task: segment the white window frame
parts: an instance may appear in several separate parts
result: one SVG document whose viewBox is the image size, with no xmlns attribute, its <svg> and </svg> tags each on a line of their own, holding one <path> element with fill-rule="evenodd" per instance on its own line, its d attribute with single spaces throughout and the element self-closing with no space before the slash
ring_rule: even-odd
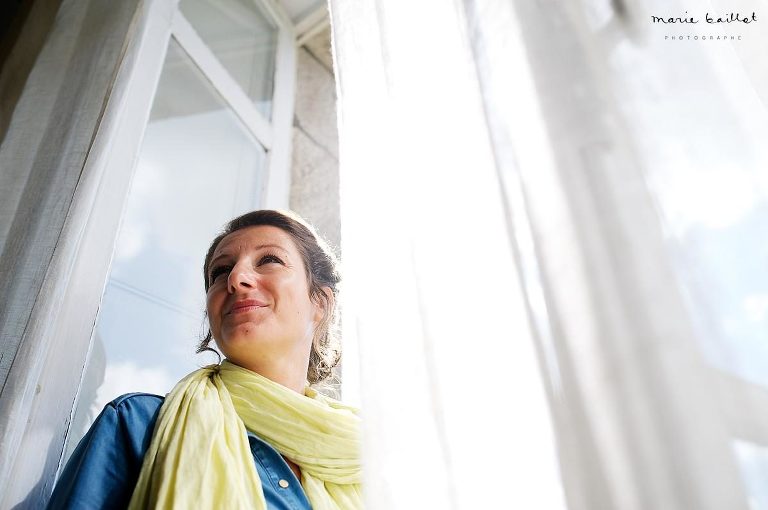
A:
<svg viewBox="0 0 768 510">
<path fill-rule="evenodd" d="M 240 86 L 228 72 L 178 8 L 176 8 L 169 28 L 172 36 L 192 60 L 251 133 L 267 152 L 267 165 L 260 203 L 268 207 L 287 208 L 290 188 L 290 162 L 291 140 L 289 127 L 292 123 L 296 63 L 295 48 L 295 28 L 288 16 L 277 3 L 260 0 L 254 0 L 277 28 L 277 42 L 272 103 L 272 121 L 263 116 Z"/>
</svg>

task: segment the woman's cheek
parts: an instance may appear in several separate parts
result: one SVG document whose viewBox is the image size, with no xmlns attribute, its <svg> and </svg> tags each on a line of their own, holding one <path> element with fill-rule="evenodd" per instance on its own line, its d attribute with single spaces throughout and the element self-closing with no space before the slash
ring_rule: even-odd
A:
<svg viewBox="0 0 768 510">
<path fill-rule="evenodd" d="M 209 291 L 206 302 L 206 305 L 209 323 L 214 338 L 220 338 L 221 318 L 223 300 L 221 296 L 217 296 L 214 291 Z"/>
</svg>

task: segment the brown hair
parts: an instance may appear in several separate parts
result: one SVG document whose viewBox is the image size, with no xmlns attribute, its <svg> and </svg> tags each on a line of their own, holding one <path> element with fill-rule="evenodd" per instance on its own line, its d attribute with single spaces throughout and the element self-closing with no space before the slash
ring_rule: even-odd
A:
<svg viewBox="0 0 768 510">
<path fill-rule="evenodd" d="M 328 245 L 305 220 L 293 212 L 272 210 L 257 210 L 242 215 L 230 221 L 223 230 L 212 242 L 206 255 L 203 270 L 206 293 L 209 287 L 208 276 L 209 267 L 214 251 L 223 238 L 236 231 L 253 226 L 273 226 L 281 229 L 292 237 L 304 262 L 309 289 L 309 298 L 323 305 L 324 311 L 323 319 L 316 329 L 311 348 L 307 378 L 310 384 L 316 384 L 324 381 L 332 376 L 332 370 L 338 363 L 341 355 L 337 332 L 338 320 L 337 304 L 338 286 L 340 279 L 337 259 Z M 218 354 L 209 344 L 213 337 L 209 328 L 207 333 L 198 346 L 196 352 L 212 351 Z M 329 286 L 335 299 L 331 301 L 322 289 Z"/>
</svg>

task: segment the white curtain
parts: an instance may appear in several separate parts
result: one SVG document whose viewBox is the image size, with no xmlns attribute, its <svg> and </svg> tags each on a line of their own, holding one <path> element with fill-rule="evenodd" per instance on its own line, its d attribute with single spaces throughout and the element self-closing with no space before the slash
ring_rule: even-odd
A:
<svg viewBox="0 0 768 510">
<path fill-rule="evenodd" d="M 768 67 L 759 56 L 768 44 L 758 25 L 653 25 L 651 15 L 697 16 L 736 8 L 723 2 L 585 1 L 572 3 L 489 0 L 390 2 L 370 0 L 330 0 L 339 98 L 342 234 L 346 284 L 345 338 L 359 358 L 360 401 L 364 409 L 368 508 L 424 508 L 715 509 L 768 508 L 768 394 L 764 368 L 768 368 L 768 277 L 764 231 L 768 224 L 766 156 Z M 744 2 L 738 9 L 761 16 L 759 2 Z M 347 388 L 355 388 L 354 374 L 345 373 Z"/>
<path fill-rule="evenodd" d="M 163 8 L 158 2 L 127 1 L 116 4 L 102 0 L 64 0 L 58 8 L 53 25 L 27 79 L 0 149 L 0 368 L 0 508 L 38 508 L 49 497 L 62 452 L 112 254 L 115 237 L 154 88 L 150 53 L 157 61 L 157 76 L 162 62 L 165 39 L 156 26 L 171 17 L 148 14 Z M 137 61 L 143 59 L 142 78 L 137 78 Z"/>
<path fill-rule="evenodd" d="M 506 213 L 462 15 L 449 1 L 395 3 L 331 2 L 339 98 L 342 240 L 345 268 L 345 340 L 358 339 L 366 438 L 368 508 L 497 508 L 499 503 L 540 502 L 539 508 L 562 507 L 551 422 L 515 265 Z M 345 395 L 352 385 L 345 365 Z"/>
</svg>

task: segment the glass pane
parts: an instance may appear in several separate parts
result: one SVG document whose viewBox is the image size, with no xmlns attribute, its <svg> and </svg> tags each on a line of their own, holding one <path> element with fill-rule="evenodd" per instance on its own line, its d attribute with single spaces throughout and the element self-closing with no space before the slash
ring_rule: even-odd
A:
<svg viewBox="0 0 768 510">
<path fill-rule="evenodd" d="M 741 475 L 747 494 L 749 506 L 750 510 L 768 510 L 768 448 L 764 447 L 745 441 L 735 440 L 732 444 Z"/>
<path fill-rule="evenodd" d="M 217 58 L 253 101 L 258 110 L 268 118 L 271 114 L 271 106 L 277 37 L 277 29 L 271 22 L 269 16 L 258 7 L 259 2 L 255 0 L 181 0 L 180 10 Z"/>
<path fill-rule="evenodd" d="M 741 200 L 743 209 L 728 225 L 715 225 L 699 224 L 691 226 L 679 237 L 686 250 L 681 249 L 678 255 L 684 270 L 680 271 L 686 283 L 686 297 L 692 308 L 698 312 L 698 336 L 707 359 L 716 367 L 754 383 L 768 387 L 768 272 L 766 268 L 767 245 L 763 234 L 768 223 L 768 202 L 759 198 L 752 202 Z M 728 186 L 743 177 L 737 171 L 721 173 L 723 185 L 720 189 L 721 205 L 727 199 Z M 710 210 L 714 213 L 723 208 L 713 206 Z"/>
<path fill-rule="evenodd" d="M 702 352 L 712 366 L 753 383 L 768 386 L 768 238 L 765 234 L 768 223 L 768 150 L 764 142 L 768 134 L 768 116 L 757 92 L 759 83 L 745 71 L 741 61 L 730 56 L 736 47 L 725 44 L 719 49 L 701 50 L 701 45 L 676 46 L 672 59 L 653 59 L 637 47 L 626 42 L 617 46 L 614 61 L 627 98 L 621 103 L 640 143 L 639 157 L 644 160 L 649 183 L 664 221 L 683 295 L 688 305 Z M 677 73 L 682 58 L 687 62 L 685 72 Z"/>
<path fill-rule="evenodd" d="M 164 395 L 185 373 L 216 360 L 211 356 L 194 354 L 195 346 L 204 332 L 205 299 L 202 275 L 202 264 L 208 244 L 228 219 L 257 206 L 265 153 L 175 41 L 171 41 L 137 166 L 97 322 L 93 347 L 85 374 L 68 448 L 72 449 L 105 403 L 124 393 L 140 391 Z"/>
</svg>

